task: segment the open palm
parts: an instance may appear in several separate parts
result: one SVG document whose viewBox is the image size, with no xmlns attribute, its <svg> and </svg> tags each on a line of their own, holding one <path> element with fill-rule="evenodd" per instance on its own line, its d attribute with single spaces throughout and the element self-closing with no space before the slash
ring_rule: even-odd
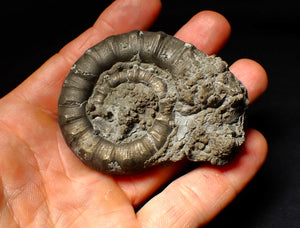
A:
<svg viewBox="0 0 300 228">
<path fill-rule="evenodd" d="M 187 164 L 182 163 L 174 164 L 168 167 L 157 167 L 143 173 L 129 176 L 112 177 L 93 170 L 82 164 L 69 149 L 65 143 L 57 122 L 57 101 L 61 86 L 70 67 L 85 50 L 110 35 L 129 31 L 135 29 L 147 29 L 158 15 L 161 5 L 158 0 L 148 0 L 132 1 L 118 0 L 103 12 L 92 27 L 66 46 L 57 54 L 51 58 L 16 89 L 0 100 L 0 214 L 0 227 L 28 226 L 39 227 L 196 227 L 207 223 L 235 197 L 254 175 L 264 161 L 267 151 L 267 145 L 263 136 L 255 130 L 248 130 L 246 143 L 234 161 L 223 167 L 201 166 L 174 180 L 160 193 L 152 198 L 152 194 L 166 183 Z M 194 45 L 208 54 L 216 53 L 224 44 L 230 35 L 230 25 L 222 15 L 209 11 L 203 11 L 194 16 L 188 23 L 179 30 L 175 36 Z M 231 70 L 244 84 L 248 89 L 250 102 L 254 101 L 267 87 L 267 76 L 262 67 L 252 60 L 242 59 L 232 65 Z M 141 209 L 135 212 L 135 207 L 148 200 Z"/>
</svg>

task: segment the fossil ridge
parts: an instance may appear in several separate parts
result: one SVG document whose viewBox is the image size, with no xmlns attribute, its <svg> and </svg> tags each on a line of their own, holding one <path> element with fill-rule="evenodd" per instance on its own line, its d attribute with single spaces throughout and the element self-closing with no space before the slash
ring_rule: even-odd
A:
<svg viewBox="0 0 300 228">
<path fill-rule="evenodd" d="M 59 121 L 65 140 L 75 154 L 87 165 L 102 172 L 113 174 L 128 174 L 140 171 L 153 166 L 177 161 L 186 158 L 192 161 L 203 161 L 218 165 L 226 164 L 245 141 L 244 124 L 244 117 L 248 102 L 246 87 L 229 71 L 227 63 L 215 56 L 209 56 L 191 45 L 162 32 L 151 32 L 133 31 L 128 33 L 109 37 L 87 50 L 77 62 L 73 65 L 64 82 L 59 101 Z"/>
</svg>

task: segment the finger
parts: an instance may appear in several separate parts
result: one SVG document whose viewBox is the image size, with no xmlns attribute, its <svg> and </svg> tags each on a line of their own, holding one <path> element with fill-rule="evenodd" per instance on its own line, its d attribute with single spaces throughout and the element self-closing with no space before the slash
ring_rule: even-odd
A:
<svg viewBox="0 0 300 228">
<path fill-rule="evenodd" d="M 248 183 L 264 162 L 267 152 L 267 143 L 263 136 L 258 132 L 251 129 L 248 133 L 248 138 L 242 150 L 232 163 L 222 168 L 217 168 L 209 166 L 200 167 L 192 171 L 173 182 L 162 192 L 147 203 L 137 214 L 138 220 L 146 227 L 197 227 L 205 224 L 213 218 L 228 204 L 229 204 L 236 195 Z"/>
<path fill-rule="evenodd" d="M 251 103 L 253 102 L 267 89 L 268 81 L 267 73 L 261 65 L 254 61 L 249 59 L 240 59 L 231 65 L 230 70 L 246 87 L 248 91 L 248 96 Z"/>
<path fill-rule="evenodd" d="M 184 167 L 184 162 L 178 162 L 166 167 L 155 167 L 142 173 L 132 175 L 128 176 L 122 176 L 116 177 L 116 181 L 121 188 L 126 194 L 132 205 L 136 206 L 140 205 L 144 200 L 150 196 L 161 187 L 161 185 L 167 182 L 177 173 Z"/>
<path fill-rule="evenodd" d="M 91 28 L 81 35 L 76 39 L 64 47 L 60 52 L 72 64 L 81 56 L 86 49 L 96 44 L 108 36 L 116 34 L 123 33 L 136 29 L 144 30 L 150 27 L 159 14 L 161 7 L 161 2 L 158 0 L 140 0 L 136 1 L 130 0 L 117 0 L 101 14 L 95 23 Z"/>
<path fill-rule="evenodd" d="M 224 166 L 219 168 L 219 169 L 226 178 L 229 183 L 235 191 L 238 194 L 254 176 L 264 162 L 266 158 L 268 150 L 268 145 L 266 140 L 262 134 L 256 130 L 250 128 L 247 132 L 247 139 L 244 145 L 240 154 L 238 154 L 237 158 L 230 163 Z"/>
<path fill-rule="evenodd" d="M 71 65 L 79 58 L 86 49 L 97 43 L 106 37 L 113 34 L 120 33 L 136 29 L 140 29 L 142 30 L 148 28 L 155 19 L 160 11 L 161 5 L 160 0 L 117 0 L 100 15 L 94 26 L 89 29 L 67 45 L 57 54 L 51 58 L 26 80 L 14 91 L 10 94 L 13 96 L 18 97 L 55 115 L 57 114 L 57 102 L 61 87 L 67 73 L 70 69 Z"/>
<path fill-rule="evenodd" d="M 229 23 L 224 16 L 216 12 L 210 11 L 202 11 L 194 16 L 191 20 L 180 29 L 175 35 L 178 38 L 184 41 L 192 44 L 201 50 L 210 55 L 219 51 L 224 45 L 227 41 L 230 35 L 231 31 L 231 27 Z"/>
</svg>

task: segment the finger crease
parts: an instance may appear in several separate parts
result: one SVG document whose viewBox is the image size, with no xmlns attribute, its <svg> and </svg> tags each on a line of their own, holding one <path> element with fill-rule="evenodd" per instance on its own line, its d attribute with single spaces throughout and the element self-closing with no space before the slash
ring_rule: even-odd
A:
<svg viewBox="0 0 300 228">
<path fill-rule="evenodd" d="M 104 18 L 101 18 L 98 23 L 96 23 L 91 27 L 93 28 L 98 32 L 99 32 L 103 33 L 103 29 L 102 27 L 106 28 L 106 31 L 110 34 L 115 34 L 116 30 L 113 25 Z"/>
</svg>

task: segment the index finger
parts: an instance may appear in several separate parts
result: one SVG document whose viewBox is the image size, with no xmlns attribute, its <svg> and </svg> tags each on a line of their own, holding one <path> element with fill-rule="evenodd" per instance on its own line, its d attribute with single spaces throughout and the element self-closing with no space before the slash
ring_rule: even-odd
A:
<svg viewBox="0 0 300 228">
<path fill-rule="evenodd" d="M 29 103 L 55 115 L 57 114 L 57 102 L 61 87 L 67 73 L 70 69 L 72 64 L 82 55 L 85 50 L 99 42 L 108 36 L 118 33 L 121 33 L 137 29 L 143 30 L 148 28 L 153 22 L 160 12 L 161 4 L 159 0 L 127 0 L 117 0 L 110 5 L 99 17 L 95 24 L 74 40 L 68 44 L 57 54 L 52 57 L 28 78 L 16 89 L 10 93 L 13 97 L 18 97 L 27 103 Z"/>
</svg>

